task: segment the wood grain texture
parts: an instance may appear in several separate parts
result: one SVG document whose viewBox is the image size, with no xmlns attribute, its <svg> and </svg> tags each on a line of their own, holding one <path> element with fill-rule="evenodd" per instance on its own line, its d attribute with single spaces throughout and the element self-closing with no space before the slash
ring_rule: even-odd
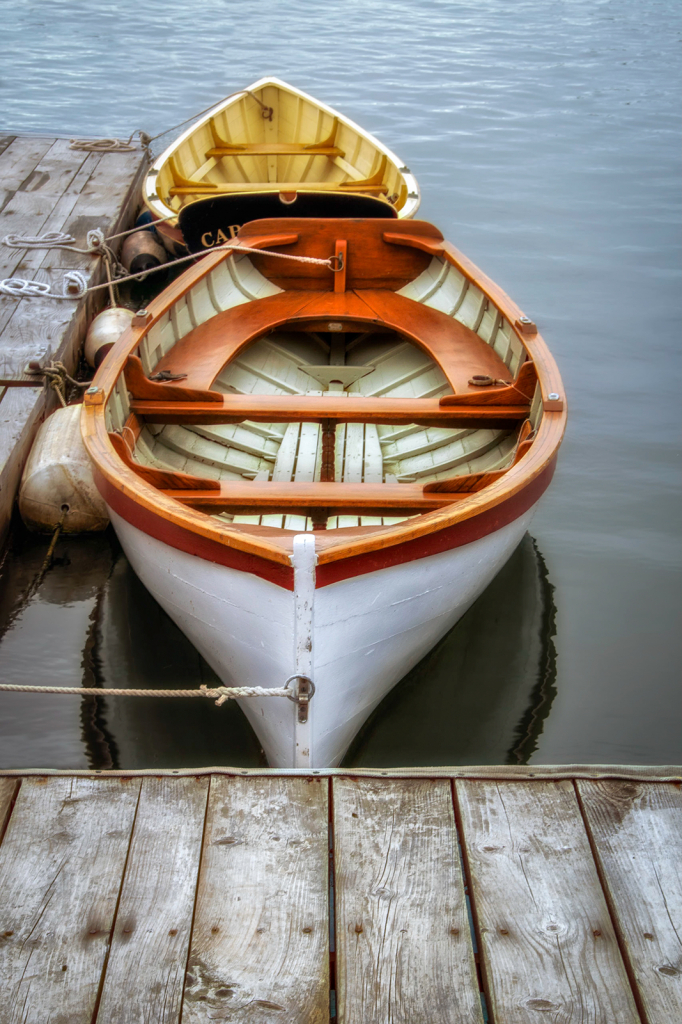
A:
<svg viewBox="0 0 682 1024">
<path fill-rule="evenodd" d="M 528 416 L 527 406 L 470 405 L 459 407 L 442 407 L 437 398 L 402 398 L 353 396 L 346 402 L 344 393 L 328 392 L 321 396 L 305 395 L 223 395 L 216 401 L 181 401 L 137 399 L 131 403 L 131 412 L 157 423 L 196 423 L 204 425 L 245 421 L 282 423 L 287 422 L 321 422 L 326 419 L 341 422 L 388 424 L 414 424 L 477 429 L 510 429 Z"/>
<path fill-rule="evenodd" d="M 319 1024 L 329 1021 L 328 976 L 329 925 L 328 918 L 328 831 L 327 782 L 319 779 L 260 778 L 254 786 L 254 780 L 219 778 L 212 779 L 194 926 L 184 1000 L 182 1024 L 198 1024 L 221 1019 L 240 1024 L 271 1024 L 275 1022 Z"/>
<path fill-rule="evenodd" d="M 382 240 L 388 221 L 381 219 L 359 222 L 333 218 L 325 219 L 287 218 L 287 225 L 300 234 L 298 244 L 285 250 L 295 255 L 327 258 L 335 253 L 335 240 L 348 239 L 346 288 L 384 288 L 395 292 L 423 272 L 429 264 L 430 257 L 415 249 L 391 247 Z M 332 275 L 327 268 L 312 264 L 295 263 L 259 254 L 253 256 L 252 261 L 259 271 L 280 288 L 297 290 L 333 288 L 336 275 Z M 249 246 L 249 236 L 275 230 L 276 220 L 266 219 L 242 226 L 238 238 Z M 405 222 L 412 231 L 422 231 L 434 240 L 443 236 L 431 225 L 421 222 Z M 392 229 L 399 233 L 402 227 L 400 222 L 390 221 Z"/>
<path fill-rule="evenodd" d="M 239 515 L 252 514 L 254 509 L 261 509 L 269 514 L 282 514 L 307 515 L 310 509 L 325 509 L 328 515 L 358 514 L 381 516 L 395 513 L 414 514 L 445 506 L 462 498 L 450 492 L 425 494 L 420 484 L 405 484 L 314 482 L 271 482 L 254 480 L 241 482 L 220 482 L 217 487 L 203 489 L 164 489 L 164 494 L 185 505 L 212 511 L 228 509 Z"/>
<path fill-rule="evenodd" d="M 682 1021 L 682 791 L 679 783 L 647 783 L 578 780 L 576 784 L 625 958 L 636 984 L 646 1024 Z"/>
<path fill-rule="evenodd" d="M 528 1024 L 546 1019 L 558 1024 L 638 1024 L 639 1018 L 571 782 L 491 782 L 457 780 L 455 787 L 461 816 L 462 834 L 489 1008 L 494 1021 L 503 1024 Z"/>
<path fill-rule="evenodd" d="M 335 778 L 333 784 L 338 1024 L 463 1024 L 483 1021 L 463 888 L 450 790 L 447 781 Z"/>
<path fill-rule="evenodd" d="M 13 801 L 20 783 L 15 778 L 0 778 L 0 842 L 1 844 L 9 819 Z"/>
<path fill-rule="evenodd" d="M 132 197 L 137 188 L 143 165 L 140 152 L 120 154 L 84 154 L 70 149 L 68 140 L 41 140 L 15 139 L 0 155 L 0 177 L 4 188 L 14 187 L 0 215 L 0 235 L 10 232 L 20 235 L 38 235 L 48 231 L 64 231 L 74 236 L 76 247 L 85 248 L 87 230 L 100 226 L 107 233 L 118 230 L 129 214 Z M 28 360 L 60 359 L 72 372 L 87 324 L 104 302 L 105 292 L 95 292 L 78 302 L 39 298 L 14 299 L 5 296 L 0 308 L 0 376 L 20 377 Z M 6 530 L 23 465 L 40 420 L 58 404 L 52 391 L 40 390 L 19 397 L 9 388 L 0 401 L 0 539 Z M 9 248 L 0 246 L 0 277 L 17 276 L 50 284 L 54 292 L 61 293 L 64 269 L 78 267 L 92 284 L 101 279 L 104 272 L 100 260 L 91 255 L 62 250 Z"/>
<path fill-rule="evenodd" d="M 175 1024 L 179 1020 L 199 867 L 209 782 L 208 778 L 161 779 L 148 777 L 143 783 L 97 1019 L 98 1024 Z"/>
<path fill-rule="evenodd" d="M 0 852 L 0 989 L 4 995 L 0 1005 L 0 1024 L 89 1024 L 93 1014 L 113 923 L 140 786 L 138 780 L 45 779 L 24 780 Z"/>
</svg>

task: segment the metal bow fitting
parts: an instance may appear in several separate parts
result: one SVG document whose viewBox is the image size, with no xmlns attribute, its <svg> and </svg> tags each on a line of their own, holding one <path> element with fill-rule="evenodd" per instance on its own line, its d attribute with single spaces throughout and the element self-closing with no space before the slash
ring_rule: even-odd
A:
<svg viewBox="0 0 682 1024">
<path fill-rule="evenodd" d="M 298 719 L 299 723 L 305 723 L 308 719 L 308 713 L 309 703 L 315 692 L 315 685 L 311 679 L 307 676 L 302 674 L 294 674 L 285 681 L 284 689 L 288 689 L 290 684 L 297 680 L 298 684 L 291 694 L 287 694 L 287 698 L 298 705 Z"/>
</svg>

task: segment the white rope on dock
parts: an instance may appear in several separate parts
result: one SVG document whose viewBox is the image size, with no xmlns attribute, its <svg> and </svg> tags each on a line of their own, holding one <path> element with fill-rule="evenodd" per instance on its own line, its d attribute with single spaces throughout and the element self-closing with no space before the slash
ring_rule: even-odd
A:
<svg viewBox="0 0 682 1024">
<path fill-rule="evenodd" d="M 0 293 L 9 295 L 15 298 L 27 298 L 77 299 L 81 298 L 90 290 L 87 285 L 87 279 L 84 274 L 76 270 L 65 271 L 62 281 L 63 293 L 52 292 L 49 283 L 23 279 L 16 277 L 0 280 Z M 109 287 L 106 282 L 104 287 Z"/>
<path fill-rule="evenodd" d="M 271 121 L 274 113 L 273 108 L 267 105 L 248 89 L 242 89 L 228 95 L 222 99 L 213 103 L 198 114 L 194 114 L 177 124 L 151 137 L 141 129 L 136 129 L 127 140 L 115 138 L 89 139 L 70 139 L 70 149 L 85 152 L 106 153 L 135 151 L 138 147 L 133 144 L 134 135 L 139 135 L 140 148 L 148 152 L 151 143 L 191 121 L 197 120 L 209 111 L 235 97 L 246 94 L 250 95 L 261 108 L 261 112 L 264 119 Z"/>
<path fill-rule="evenodd" d="M 140 148 L 146 149 L 146 147 L 142 142 L 140 147 L 132 144 L 132 140 L 133 136 L 127 141 L 116 138 L 107 138 L 91 140 L 75 139 L 70 140 L 70 149 L 77 151 L 101 153 L 124 152 L 134 151 Z"/>
<path fill-rule="evenodd" d="M 286 687 L 276 688 L 250 687 L 208 687 L 202 684 L 199 689 L 175 690 L 151 689 L 97 688 L 17 685 L 0 684 L 0 691 L 9 692 L 26 692 L 40 694 L 62 694 L 82 696 L 118 696 L 167 698 L 182 697 L 200 697 L 214 700 L 216 706 L 221 706 L 226 700 L 255 697 L 278 697 L 291 698 L 293 692 Z"/>
</svg>

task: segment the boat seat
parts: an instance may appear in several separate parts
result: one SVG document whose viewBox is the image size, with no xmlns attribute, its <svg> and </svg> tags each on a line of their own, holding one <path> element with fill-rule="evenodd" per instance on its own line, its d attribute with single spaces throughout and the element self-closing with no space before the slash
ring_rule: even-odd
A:
<svg viewBox="0 0 682 1024">
<path fill-rule="evenodd" d="M 345 151 L 335 145 L 335 139 L 338 128 L 338 118 L 334 118 L 332 128 L 327 138 L 316 143 L 283 143 L 279 142 L 253 143 L 243 143 L 233 142 L 223 139 L 218 132 L 214 120 L 209 121 L 214 146 L 206 152 L 206 157 L 265 155 L 301 155 L 308 156 L 321 155 L 345 158 Z"/>
<path fill-rule="evenodd" d="M 344 292 L 293 290 L 237 306 L 218 314 L 192 330 L 175 345 L 159 362 L 155 370 L 187 374 L 183 387 L 199 390 L 209 390 L 227 363 L 257 337 L 285 325 L 290 328 L 324 330 L 324 321 L 342 322 L 347 331 L 361 331 L 377 327 L 388 328 L 410 339 L 440 366 L 455 394 L 470 392 L 481 395 L 481 389 L 469 386 L 468 380 L 476 375 L 486 375 L 494 379 L 508 379 L 509 371 L 499 356 L 476 333 L 442 312 L 391 291 L 370 289 Z M 329 270 L 330 285 L 334 278 Z"/>
<path fill-rule="evenodd" d="M 169 191 L 169 195 L 209 194 L 214 195 L 256 191 L 264 191 L 276 189 L 284 193 L 292 193 L 309 190 L 320 191 L 358 191 L 378 194 L 389 192 L 389 186 L 384 180 L 388 158 L 383 155 L 378 170 L 368 177 L 335 182 L 310 180 L 284 182 L 276 181 L 258 182 L 250 181 L 217 183 L 205 180 L 197 181 L 182 174 L 173 157 L 169 157 L 169 168 L 174 184 Z M 255 154 L 276 153 L 280 151 L 271 147 L 263 149 L 259 147 L 250 151 Z M 229 146 L 229 155 L 246 155 L 249 151 L 240 149 L 234 151 Z M 314 148 L 302 150 L 304 154 L 313 155 L 321 151 Z M 206 156 L 228 155 L 219 151 L 209 150 Z M 341 155 L 341 151 L 334 151 L 335 156 Z M 295 152 L 301 154 L 300 150 L 296 147 Z"/>
<path fill-rule="evenodd" d="M 210 514 L 226 512 L 236 515 L 309 515 L 316 511 L 326 516 L 407 516 L 432 511 L 450 504 L 494 482 L 505 474 L 507 470 L 466 474 L 447 480 L 437 481 L 424 486 L 417 483 L 349 482 L 314 481 L 310 482 L 263 480 L 222 482 L 177 471 L 144 465 L 136 462 L 122 434 L 110 433 L 109 437 L 114 448 L 126 466 L 147 483 L 177 501 Z M 530 446 L 531 440 L 523 440 L 518 443 L 512 465 L 516 464 Z"/>
<path fill-rule="evenodd" d="M 210 182 L 194 182 L 189 180 L 187 184 L 173 185 L 169 190 L 169 196 L 198 195 L 217 195 L 250 192 L 259 192 L 276 190 L 285 194 L 291 194 L 303 191 L 330 192 L 358 192 L 378 194 L 386 193 L 390 190 L 387 184 L 371 184 L 350 180 L 345 182 L 297 181 L 284 182 L 276 181 L 223 183 L 217 184 Z"/>
</svg>

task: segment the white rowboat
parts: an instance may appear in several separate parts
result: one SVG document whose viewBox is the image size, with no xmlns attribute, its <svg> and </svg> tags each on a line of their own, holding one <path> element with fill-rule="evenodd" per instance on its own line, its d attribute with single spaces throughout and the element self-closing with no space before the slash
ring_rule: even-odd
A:
<svg viewBox="0 0 682 1024">
<path fill-rule="evenodd" d="M 281 698 L 244 699 L 241 703 L 273 766 L 323 767 L 338 764 L 358 728 L 391 687 L 445 634 L 493 578 L 525 534 L 535 506 L 551 479 L 567 416 L 558 371 L 533 323 L 431 225 L 420 221 L 280 218 L 246 224 L 235 241 L 250 251 L 212 251 L 170 286 L 109 352 L 85 398 L 82 428 L 99 487 L 127 556 L 141 580 L 226 684 L 280 688 L 288 678 L 295 704 Z"/>
</svg>

